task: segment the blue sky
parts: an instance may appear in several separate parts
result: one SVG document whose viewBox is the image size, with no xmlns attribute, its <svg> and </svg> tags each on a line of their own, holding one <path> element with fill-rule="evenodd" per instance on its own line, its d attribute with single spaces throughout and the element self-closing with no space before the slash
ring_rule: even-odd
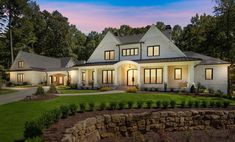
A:
<svg viewBox="0 0 235 142">
<path fill-rule="evenodd" d="M 61 12 L 64 16 L 69 17 L 69 22 L 75 25 L 82 31 L 86 33 L 92 31 L 96 31 L 100 32 L 106 27 L 118 27 L 123 24 L 129 25 L 133 27 L 140 27 L 152 24 L 158 21 L 162 21 L 167 24 L 174 25 L 178 24 L 182 26 L 189 24 L 192 16 L 196 15 L 196 13 L 202 14 L 204 13 L 209 14 L 213 14 L 213 8 L 215 5 L 213 0 L 121 0 L 59 0 L 36 0 L 42 10 L 47 10 L 51 12 L 57 10 Z"/>
</svg>

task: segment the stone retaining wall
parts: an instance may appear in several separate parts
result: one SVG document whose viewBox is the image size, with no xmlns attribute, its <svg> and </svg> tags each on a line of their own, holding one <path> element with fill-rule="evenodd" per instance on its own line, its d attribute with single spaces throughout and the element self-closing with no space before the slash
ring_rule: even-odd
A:
<svg viewBox="0 0 235 142">
<path fill-rule="evenodd" d="M 144 133 L 153 131 L 156 132 L 160 130 L 168 132 L 175 131 L 195 130 L 216 129 L 230 129 L 235 128 L 235 111 L 216 110 L 218 111 L 210 110 L 191 110 L 189 111 L 180 111 L 176 112 L 172 111 L 167 111 L 151 112 L 136 114 L 121 114 L 105 115 L 101 115 L 87 119 L 82 121 L 78 121 L 74 126 L 74 127 L 66 129 L 62 142 L 96 142 L 103 138 L 112 137 L 119 135 L 124 136 L 131 136 L 137 132 Z"/>
</svg>

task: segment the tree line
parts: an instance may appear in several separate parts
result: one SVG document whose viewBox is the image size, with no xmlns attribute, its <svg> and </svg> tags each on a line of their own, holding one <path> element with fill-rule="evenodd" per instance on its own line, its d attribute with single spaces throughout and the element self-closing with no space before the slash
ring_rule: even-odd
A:
<svg viewBox="0 0 235 142">
<path fill-rule="evenodd" d="M 116 35 L 121 36 L 144 33 L 149 29 L 149 25 L 139 28 L 134 28 L 127 25 L 123 25 L 118 28 L 112 28 L 110 27 L 106 28 L 101 32 L 92 31 L 86 35 L 78 29 L 77 29 L 75 25 L 69 23 L 67 18 L 58 11 L 49 12 L 45 10 L 41 11 L 39 6 L 36 2 L 29 0 L 18 0 L 14 1 L 10 0 L 0 0 L 0 7 L 0 64 L 6 68 L 9 68 L 11 64 L 11 40 L 12 42 L 13 52 L 14 58 L 20 50 L 53 57 L 63 57 L 70 56 L 80 60 L 87 60 L 104 36 L 109 31 L 113 32 Z M 207 14 L 199 15 L 197 14 L 191 18 L 191 23 L 184 27 L 177 25 L 173 26 L 172 31 L 172 39 L 179 48 L 184 51 L 193 51 L 220 58 L 227 61 L 234 63 L 235 59 L 235 0 L 215 0 L 216 4 L 213 15 L 205 15 Z M 162 32 L 165 28 L 166 24 L 162 22 L 156 22 L 156 25 Z M 12 35 L 11 37 L 10 31 L 12 31 Z"/>
</svg>

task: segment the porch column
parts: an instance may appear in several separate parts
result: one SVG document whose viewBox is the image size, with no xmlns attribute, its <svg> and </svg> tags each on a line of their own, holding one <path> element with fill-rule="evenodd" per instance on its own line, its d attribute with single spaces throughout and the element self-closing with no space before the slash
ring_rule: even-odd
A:
<svg viewBox="0 0 235 142">
<path fill-rule="evenodd" d="M 163 70 L 163 82 L 167 84 L 168 82 L 168 66 L 166 65 L 164 65 Z"/>
<path fill-rule="evenodd" d="M 117 88 L 118 84 L 118 68 L 119 67 L 115 66 L 114 71 L 114 84 Z"/>
<path fill-rule="evenodd" d="M 89 70 L 87 68 L 85 71 L 85 86 L 88 86 L 89 84 Z"/>
<path fill-rule="evenodd" d="M 142 78 L 141 71 L 141 67 L 142 66 L 138 65 L 137 70 L 137 75 L 138 73 L 137 80 L 137 84 L 140 89 L 141 87 L 141 76 Z"/>
<path fill-rule="evenodd" d="M 189 65 L 188 66 L 188 87 L 190 88 L 194 83 L 194 63 L 193 63 Z"/>
<path fill-rule="evenodd" d="M 98 79 L 97 80 L 98 74 L 97 76 L 98 72 L 98 69 L 96 67 L 94 70 L 94 87 L 97 87 L 98 85 L 97 81 Z"/>
<path fill-rule="evenodd" d="M 78 75 L 77 78 L 78 76 L 78 85 L 77 83 L 78 88 L 82 86 L 81 79 L 81 69 L 78 69 L 78 73 L 77 71 Z"/>
</svg>

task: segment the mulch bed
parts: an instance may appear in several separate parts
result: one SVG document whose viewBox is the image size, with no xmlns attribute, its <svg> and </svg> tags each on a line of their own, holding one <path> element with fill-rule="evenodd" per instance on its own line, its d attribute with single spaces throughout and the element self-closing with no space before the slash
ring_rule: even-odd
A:
<svg viewBox="0 0 235 142">
<path fill-rule="evenodd" d="M 53 94 L 48 94 L 46 95 L 36 95 L 26 96 L 24 100 L 25 101 L 32 101 L 47 100 L 53 99 L 57 97 L 59 97 Z"/>
<path fill-rule="evenodd" d="M 63 137 L 64 132 L 67 128 L 71 128 L 72 127 L 79 121 L 85 120 L 87 118 L 94 117 L 98 115 L 109 114 L 121 114 L 136 113 L 149 112 L 164 111 L 168 110 L 178 112 L 176 111 L 189 110 L 214 110 L 215 108 L 195 108 L 175 108 L 173 109 L 133 109 L 115 110 L 111 110 L 95 111 L 80 113 L 75 114 L 77 115 L 71 116 L 70 116 L 66 119 L 61 119 L 56 123 L 52 125 L 47 129 L 44 131 L 43 138 L 47 140 L 48 141 L 53 142 L 60 141 Z M 226 108 L 226 110 L 234 110 L 234 107 L 228 107 L 230 108 Z M 216 108 L 218 110 L 225 110 L 225 108 Z"/>
</svg>

